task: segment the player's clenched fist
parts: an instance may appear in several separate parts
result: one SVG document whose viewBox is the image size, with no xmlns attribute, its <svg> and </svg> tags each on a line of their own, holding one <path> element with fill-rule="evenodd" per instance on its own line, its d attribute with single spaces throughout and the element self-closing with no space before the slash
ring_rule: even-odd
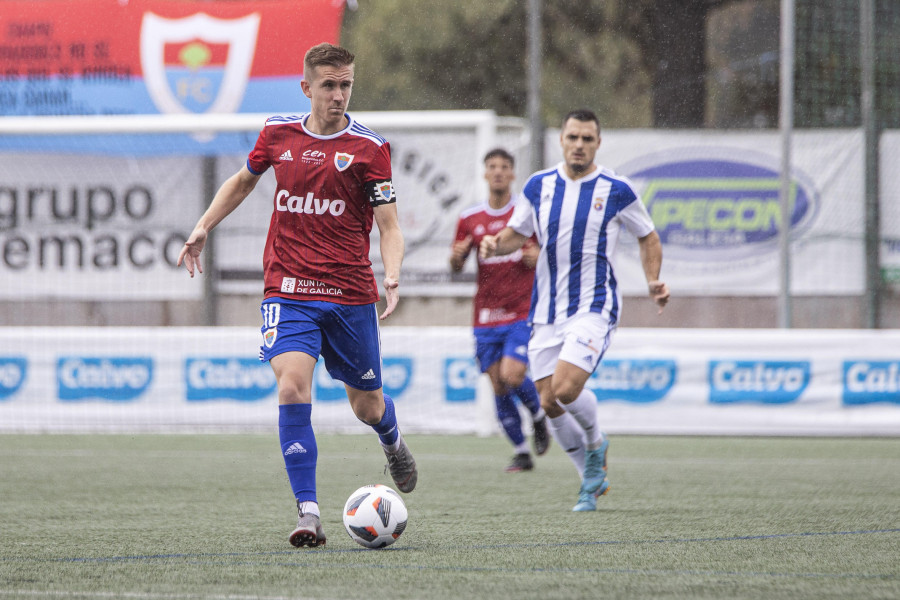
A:
<svg viewBox="0 0 900 600">
<path fill-rule="evenodd" d="M 664 308 L 668 302 L 670 297 L 670 293 L 667 285 L 661 281 L 656 280 L 648 282 L 649 294 L 659 308 L 657 313 L 662 314 Z"/>
<path fill-rule="evenodd" d="M 495 255 L 497 248 L 497 236 L 493 235 L 487 235 L 482 238 L 479 248 L 479 257 L 483 259 L 489 258 Z"/>
<path fill-rule="evenodd" d="M 450 264 L 452 269 L 457 272 L 461 271 L 473 245 L 473 238 L 471 235 L 467 235 L 464 239 L 454 241 L 451 246 Z"/>
</svg>

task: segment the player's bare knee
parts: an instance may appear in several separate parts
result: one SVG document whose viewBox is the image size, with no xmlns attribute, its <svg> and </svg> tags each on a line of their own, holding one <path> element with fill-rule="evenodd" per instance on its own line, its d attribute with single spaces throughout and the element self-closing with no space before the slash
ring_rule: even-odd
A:
<svg viewBox="0 0 900 600">
<path fill-rule="evenodd" d="M 383 408 L 379 411 L 369 403 L 360 403 L 354 407 L 354 415 L 360 420 L 370 425 L 378 423 L 381 419 L 384 412 Z"/>
<path fill-rule="evenodd" d="M 566 381 L 554 381 L 553 386 L 553 395 L 563 404 L 568 404 L 574 401 L 581 392 L 581 386 L 576 385 Z"/>
<path fill-rule="evenodd" d="M 278 392 L 279 404 L 285 405 L 288 404 L 306 404 L 311 403 L 311 391 L 295 385 L 287 384 L 283 385 L 279 385 Z"/>
<path fill-rule="evenodd" d="M 546 414 L 551 418 L 555 418 L 562 415 L 565 411 L 554 398 L 551 401 L 545 404 L 542 400 L 541 405 Z"/>
<path fill-rule="evenodd" d="M 360 420 L 371 425 L 379 423 L 384 415 L 385 407 L 383 397 L 378 393 L 370 392 L 353 394 L 350 400 L 351 407 L 356 417 Z"/>
<path fill-rule="evenodd" d="M 520 387 L 524 380 L 525 374 L 513 371 L 509 372 L 501 372 L 501 382 L 506 389 L 516 389 Z"/>
<path fill-rule="evenodd" d="M 558 416 L 564 411 L 558 404 L 555 397 L 547 389 L 546 393 L 540 393 L 540 402 L 543 409 L 549 416 L 553 417 Z"/>
</svg>

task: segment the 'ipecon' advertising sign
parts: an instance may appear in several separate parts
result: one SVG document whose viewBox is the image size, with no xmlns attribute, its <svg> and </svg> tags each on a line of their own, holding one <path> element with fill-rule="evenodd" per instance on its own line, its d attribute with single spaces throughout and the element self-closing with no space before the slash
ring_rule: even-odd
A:
<svg viewBox="0 0 900 600">
<path fill-rule="evenodd" d="M 786 220 L 783 216 L 780 137 L 774 132 L 632 131 L 605 131 L 597 162 L 629 178 L 649 211 L 664 247 L 662 278 L 682 295 L 770 296 L 779 294 L 783 261 L 781 249 L 782 233 L 787 234 L 791 294 L 796 295 L 846 295 L 863 293 L 864 256 L 863 155 L 862 137 L 855 131 L 797 131 L 792 139 L 792 161 L 787 183 Z M 631 236 L 623 236 L 615 265 L 617 279 L 624 293 L 644 295 L 646 287 L 637 244 Z"/>
<path fill-rule="evenodd" d="M 699 160 L 695 159 L 666 162 L 637 172 L 631 177 L 647 181 L 643 199 L 668 254 L 686 256 L 692 252 L 700 252 L 717 260 L 725 261 L 776 251 L 781 226 L 780 183 L 779 174 L 771 169 L 744 161 L 713 159 Z M 813 188 L 795 177 L 791 184 L 790 228 L 794 231 L 807 227 L 814 218 L 819 200 Z"/>
</svg>

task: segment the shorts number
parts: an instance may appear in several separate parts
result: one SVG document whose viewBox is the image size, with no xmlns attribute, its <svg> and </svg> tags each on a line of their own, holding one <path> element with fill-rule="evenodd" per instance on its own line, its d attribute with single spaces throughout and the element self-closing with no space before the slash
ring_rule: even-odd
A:
<svg viewBox="0 0 900 600">
<path fill-rule="evenodd" d="M 263 327 L 268 328 L 272 328 L 276 327 L 280 319 L 280 304 L 276 303 L 271 303 L 262 305 Z"/>
</svg>

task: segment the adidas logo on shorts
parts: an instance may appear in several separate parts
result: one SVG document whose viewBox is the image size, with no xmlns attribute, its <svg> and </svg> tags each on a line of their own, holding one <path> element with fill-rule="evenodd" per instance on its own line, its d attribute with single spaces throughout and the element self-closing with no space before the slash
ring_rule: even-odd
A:
<svg viewBox="0 0 900 600">
<path fill-rule="evenodd" d="M 372 369 L 369 369 L 360 379 L 367 380 L 375 379 L 375 377 L 374 373 Z"/>
</svg>

